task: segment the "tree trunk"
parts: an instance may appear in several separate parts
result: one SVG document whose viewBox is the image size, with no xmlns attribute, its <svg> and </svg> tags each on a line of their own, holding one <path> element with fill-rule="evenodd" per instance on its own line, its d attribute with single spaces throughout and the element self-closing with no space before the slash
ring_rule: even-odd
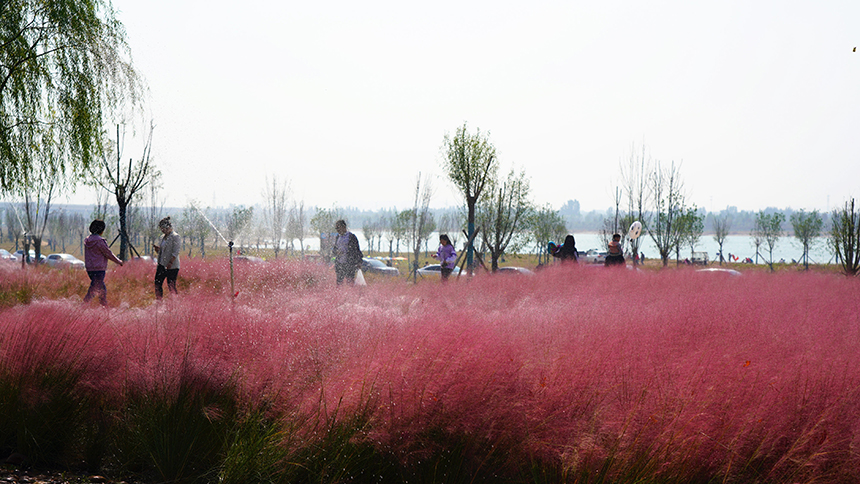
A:
<svg viewBox="0 0 860 484">
<path fill-rule="evenodd" d="M 117 199 L 120 227 L 120 244 L 119 259 L 125 262 L 128 260 L 128 244 L 129 246 L 127 231 L 127 211 L 128 201 L 122 199 L 118 195 Z"/>
</svg>

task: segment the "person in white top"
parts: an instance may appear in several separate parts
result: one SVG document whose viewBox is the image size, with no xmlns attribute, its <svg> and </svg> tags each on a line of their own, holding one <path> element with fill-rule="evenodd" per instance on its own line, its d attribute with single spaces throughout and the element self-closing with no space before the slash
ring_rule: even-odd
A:
<svg viewBox="0 0 860 484">
<path fill-rule="evenodd" d="M 153 249 L 158 255 L 157 261 L 158 263 L 155 276 L 155 291 L 156 299 L 160 300 L 163 296 L 163 284 L 166 278 L 169 291 L 174 294 L 177 294 L 176 283 L 180 266 L 179 254 L 182 242 L 181 237 L 173 229 L 169 216 L 160 221 L 158 225 L 164 235 L 161 241 L 160 245 L 153 245 Z"/>
</svg>

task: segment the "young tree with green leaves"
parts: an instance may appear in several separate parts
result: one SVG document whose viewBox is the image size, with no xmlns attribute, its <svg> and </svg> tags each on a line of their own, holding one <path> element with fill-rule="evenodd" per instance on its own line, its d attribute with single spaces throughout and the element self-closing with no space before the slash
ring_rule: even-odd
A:
<svg viewBox="0 0 860 484">
<path fill-rule="evenodd" d="M 528 217 L 526 224 L 531 235 L 531 239 L 536 245 L 539 265 L 549 263 L 551 255 L 547 251 L 549 241 L 560 241 L 564 239 L 568 233 L 564 218 L 560 215 L 559 211 L 552 209 L 548 204 L 532 211 Z"/>
<path fill-rule="evenodd" d="M 757 248 L 757 258 L 758 256 L 758 248 L 762 241 L 767 245 L 769 254 L 768 263 L 769 267 L 773 272 L 773 251 L 779 239 L 784 233 L 782 229 L 782 225 L 785 220 L 785 215 L 780 212 L 775 212 L 768 214 L 763 211 L 759 211 L 756 216 L 753 232 L 754 240 L 758 241 Z"/>
<path fill-rule="evenodd" d="M 860 272 L 860 210 L 855 209 L 855 201 L 852 197 L 850 201 L 846 201 L 843 208 L 834 210 L 831 217 L 831 224 L 829 238 L 829 243 L 841 265 L 844 273 L 850 276 L 857 276 Z"/>
<path fill-rule="evenodd" d="M 795 237 L 803 249 L 803 253 L 800 259 L 803 261 L 805 269 L 808 270 L 809 260 L 809 252 L 823 228 L 823 220 L 817 210 L 807 213 L 803 210 L 791 214 L 790 219 Z"/>
<path fill-rule="evenodd" d="M 243 205 L 233 207 L 227 218 L 226 225 L 226 236 L 229 241 L 236 241 L 239 237 L 249 225 L 253 219 L 254 215 L 254 207 L 246 207 Z"/>
<path fill-rule="evenodd" d="M 704 222 L 705 216 L 699 212 L 697 207 L 694 203 L 692 207 L 686 207 L 683 211 L 680 230 L 681 234 L 681 242 L 690 247 L 691 253 L 691 259 L 697 245 L 704 231 Z"/>
<path fill-rule="evenodd" d="M 320 242 L 320 254 L 326 261 L 330 257 L 335 235 L 335 222 L 342 218 L 339 209 L 333 207 L 332 209 L 318 208 L 316 212 L 310 221 L 310 227 L 315 233 L 319 234 Z"/>
<path fill-rule="evenodd" d="M 731 225 L 731 223 L 728 213 L 720 216 L 714 217 L 712 222 L 714 234 L 713 238 L 717 243 L 719 247 L 719 262 L 722 266 L 724 259 L 723 250 L 723 246 L 729 233 Z"/>
<path fill-rule="evenodd" d="M 498 161 L 496 157 L 495 147 L 490 143 L 488 135 L 482 134 L 479 128 L 474 135 L 470 134 L 465 123 L 456 132 L 453 137 L 446 135 L 443 144 L 444 154 L 443 167 L 449 178 L 464 196 L 467 210 L 467 232 L 470 239 L 475 230 L 476 207 L 484 192 L 485 188 L 495 179 L 498 166 Z M 473 248 L 471 244 L 467 249 L 466 260 L 470 273 L 473 269 Z"/>
</svg>

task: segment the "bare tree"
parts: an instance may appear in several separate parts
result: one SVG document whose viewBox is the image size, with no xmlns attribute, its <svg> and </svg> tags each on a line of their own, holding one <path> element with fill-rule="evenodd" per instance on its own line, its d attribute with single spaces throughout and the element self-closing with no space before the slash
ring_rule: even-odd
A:
<svg viewBox="0 0 860 484">
<path fill-rule="evenodd" d="M 267 177 L 266 184 L 266 190 L 264 196 L 266 203 L 264 214 L 274 250 L 274 257 L 277 258 L 284 235 L 288 217 L 288 207 L 289 189 L 286 182 L 278 183 L 277 177 L 273 175 L 270 185 Z"/>
<path fill-rule="evenodd" d="M 476 206 L 487 186 L 495 179 L 498 163 L 494 146 L 489 142 L 488 135 L 483 135 L 479 128 L 474 135 L 470 134 L 465 123 L 459 127 L 453 137 L 445 136 L 444 141 L 445 158 L 443 162 L 443 166 L 449 178 L 464 196 L 467 210 L 467 230 L 470 239 L 475 230 Z M 471 273 L 473 269 L 473 249 L 470 244 L 467 250 L 467 265 Z"/>
<path fill-rule="evenodd" d="M 25 229 L 17 216 L 15 207 L 10 204 L 8 209 L 5 210 L 5 221 L 7 229 L 7 238 L 10 243 L 14 241 L 15 245 L 15 250 L 18 250 L 20 238 Z"/>
<path fill-rule="evenodd" d="M 92 168 L 93 178 L 97 184 L 114 195 L 118 207 L 120 248 L 118 256 L 121 260 L 125 261 L 129 259 L 129 250 L 136 251 L 130 243 L 128 232 L 127 210 L 134 198 L 151 180 L 156 169 L 150 158 L 154 125 L 150 124 L 148 136 L 144 145 L 141 158 L 136 162 L 129 158 L 128 165 L 124 166 L 121 160 L 123 151 L 122 142 L 124 138 L 124 128 L 121 136 L 120 125 L 117 125 L 117 137 L 115 147 L 116 160 L 108 159 L 108 152 L 103 155 L 101 161 Z"/>
<path fill-rule="evenodd" d="M 421 176 L 419 172 L 416 183 L 415 196 L 413 209 L 409 212 L 409 236 L 413 251 L 412 273 L 413 279 L 413 283 L 417 278 L 417 271 L 419 267 L 419 258 L 422 243 L 426 240 L 435 228 L 435 223 L 433 215 L 429 209 L 429 205 L 432 195 L 432 185 L 427 178 L 422 185 Z"/>
<path fill-rule="evenodd" d="M 437 229 L 440 234 L 447 234 L 453 246 L 456 246 L 459 239 L 459 234 L 462 229 L 462 216 L 454 210 L 445 210 L 441 215 L 437 223 Z"/>
<path fill-rule="evenodd" d="M 531 203 L 528 198 L 530 189 L 529 182 L 524 172 L 516 173 L 512 169 L 505 180 L 498 186 L 493 188 L 490 196 L 485 199 L 480 205 L 479 216 L 482 240 L 489 250 L 491 258 L 491 270 L 495 273 L 498 269 L 498 261 L 508 248 L 516 251 L 518 235 L 523 232 L 526 220 L 532 208 Z M 523 243 L 525 238 L 519 238 Z"/>
<path fill-rule="evenodd" d="M 658 250 L 664 267 L 668 265 L 668 258 L 672 250 L 678 242 L 679 236 L 678 218 L 682 215 L 684 204 L 684 197 L 682 191 L 682 182 L 680 176 L 680 169 L 672 162 L 669 167 L 665 167 L 658 161 L 655 168 L 650 177 L 650 197 L 654 208 L 653 215 L 647 226 L 648 232 Z"/>
<path fill-rule="evenodd" d="M 641 153 L 637 158 L 635 146 L 631 148 L 631 153 L 627 164 L 622 164 L 620 171 L 627 205 L 627 215 L 624 226 L 630 226 L 634 221 L 638 221 L 647 228 L 650 220 L 647 208 L 648 201 L 648 174 L 651 169 L 650 160 L 646 158 L 644 142 Z M 628 241 L 634 264 L 638 264 L 639 258 L 639 250 L 644 236 L 636 239 Z"/>
<path fill-rule="evenodd" d="M 765 239 L 765 229 L 763 225 L 761 225 L 760 220 L 756 217 L 754 225 L 750 233 L 755 250 L 755 264 L 758 264 L 758 260 L 760 256 L 760 248 L 763 244 Z"/>
<path fill-rule="evenodd" d="M 304 257 L 304 239 L 307 234 L 307 216 L 304 205 L 304 201 L 302 200 L 297 202 L 294 201 L 290 209 L 286 232 L 287 236 L 290 241 L 297 240 L 299 241 L 301 256 Z"/>
<path fill-rule="evenodd" d="M 24 255 L 25 260 L 29 258 L 29 242 L 33 242 L 33 248 L 37 262 L 41 260 L 41 252 L 42 240 L 45 233 L 53 196 L 56 191 L 59 181 L 59 173 L 50 169 L 49 171 L 40 173 L 32 173 L 36 176 L 26 184 L 33 189 L 24 191 Z"/>
<path fill-rule="evenodd" d="M 201 257 L 205 257 L 206 253 L 206 248 L 205 243 L 206 239 L 212 232 L 212 228 L 206 216 L 205 212 L 211 210 L 207 207 L 206 209 L 201 209 L 193 202 L 184 208 L 180 223 L 175 223 L 176 226 L 180 226 L 182 229 L 181 233 L 184 238 L 187 237 L 189 241 L 188 248 L 189 249 L 188 256 L 191 257 L 193 248 L 197 243 Z"/>
<path fill-rule="evenodd" d="M 373 250 L 373 243 L 380 235 L 378 228 L 378 224 L 373 220 L 368 218 L 363 221 L 362 227 L 362 232 L 364 236 L 367 243 L 366 245 L 368 254 L 370 254 Z"/>
<path fill-rule="evenodd" d="M 837 258 L 842 266 L 843 271 L 846 275 L 853 276 L 860 274 L 860 210 L 855 210 L 855 201 L 852 197 L 841 209 L 834 210 L 831 219 L 831 225 L 829 237 L 829 243 Z"/>
<path fill-rule="evenodd" d="M 149 194 L 148 206 L 144 216 L 145 224 L 143 232 L 144 236 L 143 245 L 148 253 L 152 253 L 152 247 L 161 235 L 158 223 L 163 217 L 164 207 L 165 201 L 159 195 L 161 176 L 160 172 L 153 170 L 150 175 L 150 180 L 148 184 L 148 196 Z"/>
<path fill-rule="evenodd" d="M 719 262 L 721 266 L 724 260 L 723 247 L 731 227 L 731 222 L 728 214 L 724 214 L 713 218 L 713 223 L 714 239 L 717 243 L 719 247 Z"/>
<path fill-rule="evenodd" d="M 604 219 L 600 234 L 604 247 L 608 246 L 614 234 L 618 233 L 620 234 L 622 230 L 620 229 L 622 221 L 621 212 L 622 193 L 620 188 L 616 187 L 614 191 L 614 213 L 610 211 Z"/>
<path fill-rule="evenodd" d="M 70 234 L 70 229 L 69 225 L 70 221 L 69 216 L 64 209 L 60 209 L 59 212 L 52 213 L 48 221 L 48 229 L 50 236 L 49 244 L 52 251 L 57 252 L 57 243 L 60 243 L 60 252 L 66 252 L 66 241 Z"/>
</svg>

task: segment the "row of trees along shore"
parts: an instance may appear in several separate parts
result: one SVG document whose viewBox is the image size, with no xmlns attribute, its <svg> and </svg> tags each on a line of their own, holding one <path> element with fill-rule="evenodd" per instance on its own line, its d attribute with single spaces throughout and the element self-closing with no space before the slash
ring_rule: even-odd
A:
<svg viewBox="0 0 860 484">
<path fill-rule="evenodd" d="M 133 206 L 125 213 L 129 247 L 149 247 L 158 239 L 157 221 L 166 214 L 174 214 L 174 221 L 185 242 L 189 256 L 194 252 L 205 257 L 207 248 L 217 250 L 226 247 L 226 239 L 235 241 L 238 248 L 248 250 L 273 249 L 276 258 L 282 248 L 285 255 L 302 256 L 306 254 L 305 242 L 310 238 L 326 237 L 336 219 L 345 218 L 362 231 L 367 252 L 396 256 L 411 255 L 412 264 L 416 263 L 423 247 L 425 254 L 432 248 L 429 238 L 433 232 L 448 233 L 459 247 L 467 240 L 462 209 L 429 209 L 429 183 L 419 177 L 415 186 L 417 207 L 403 210 L 387 209 L 372 211 L 349 208 L 306 208 L 303 202 L 291 198 L 288 186 L 273 180 L 268 187 L 269 200 L 265 206 L 235 206 L 227 208 L 200 208 L 192 204 L 180 209 L 161 206 Z M 802 262 L 807 268 L 809 248 L 824 239 L 847 272 L 856 274 L 860 253 L 857 249 L 858 215 L 852 200 L 830 214 L 821 215 L 817 212 L 768 210 L 753 213 L 755 224 L 747 233 L 764 261 L 772 265 L 774 245 L 782 237 L 793 236 L 803 248 Z M 110 222 L 106 236 L 114 243 L 120 239 L 119 217 L 116 207 L 102 201 L 94 206 L 58 206 L 46 219 L 43 244 L 53 252 L 82 251 L 88 223 L 91 218 L 102 218 Z M 523 208 L 521 213 L 509 212 L 509 225 L 498 224 L 494 227 L 509 227 L 507 232 L 496 231 L 493 238 L 503 234 L 516 241 L 518 250 L 528 243 L 537 251 L 538 263 L 546 263 L 549 257 L 541 240 L 562 240 L 569 227 L 559 211 L 546 206 Z M 730 211 L 707 213 L 700 209 L 685 211 L 676 217 L 675 226 L 690 232 L 676 236 L 673 250 L 676 260 L 684 242 L 694 251 L 702 236 L 711 236 L 721 245 L 729 234 L 737 234 Z M 18 212 L 26 212 L 23 201 L 0 207 L 0 240 L 16 250 L 24 239 Z M 603 226 L 592 229 L 605 236 L 615 230 L 614 209 L 596 213 L 603 215 Z M 497 262 L 506 251 L 496 250 L 504 244 L 491 240 L 479 247 L 478 253 L 488 253 Z M 498 220 L 499 214 L 489 211 L 476 220 L 479 228 L 488 226 L 486 220 Z M 505 213 L 504 198 L 498 197 L 491 208 Z M 157 185 L 149 186 L 150 199 L 157 200 Z M 278 243 L 272 243 L 279 232 L 281 236 Z"/>
</svg>

